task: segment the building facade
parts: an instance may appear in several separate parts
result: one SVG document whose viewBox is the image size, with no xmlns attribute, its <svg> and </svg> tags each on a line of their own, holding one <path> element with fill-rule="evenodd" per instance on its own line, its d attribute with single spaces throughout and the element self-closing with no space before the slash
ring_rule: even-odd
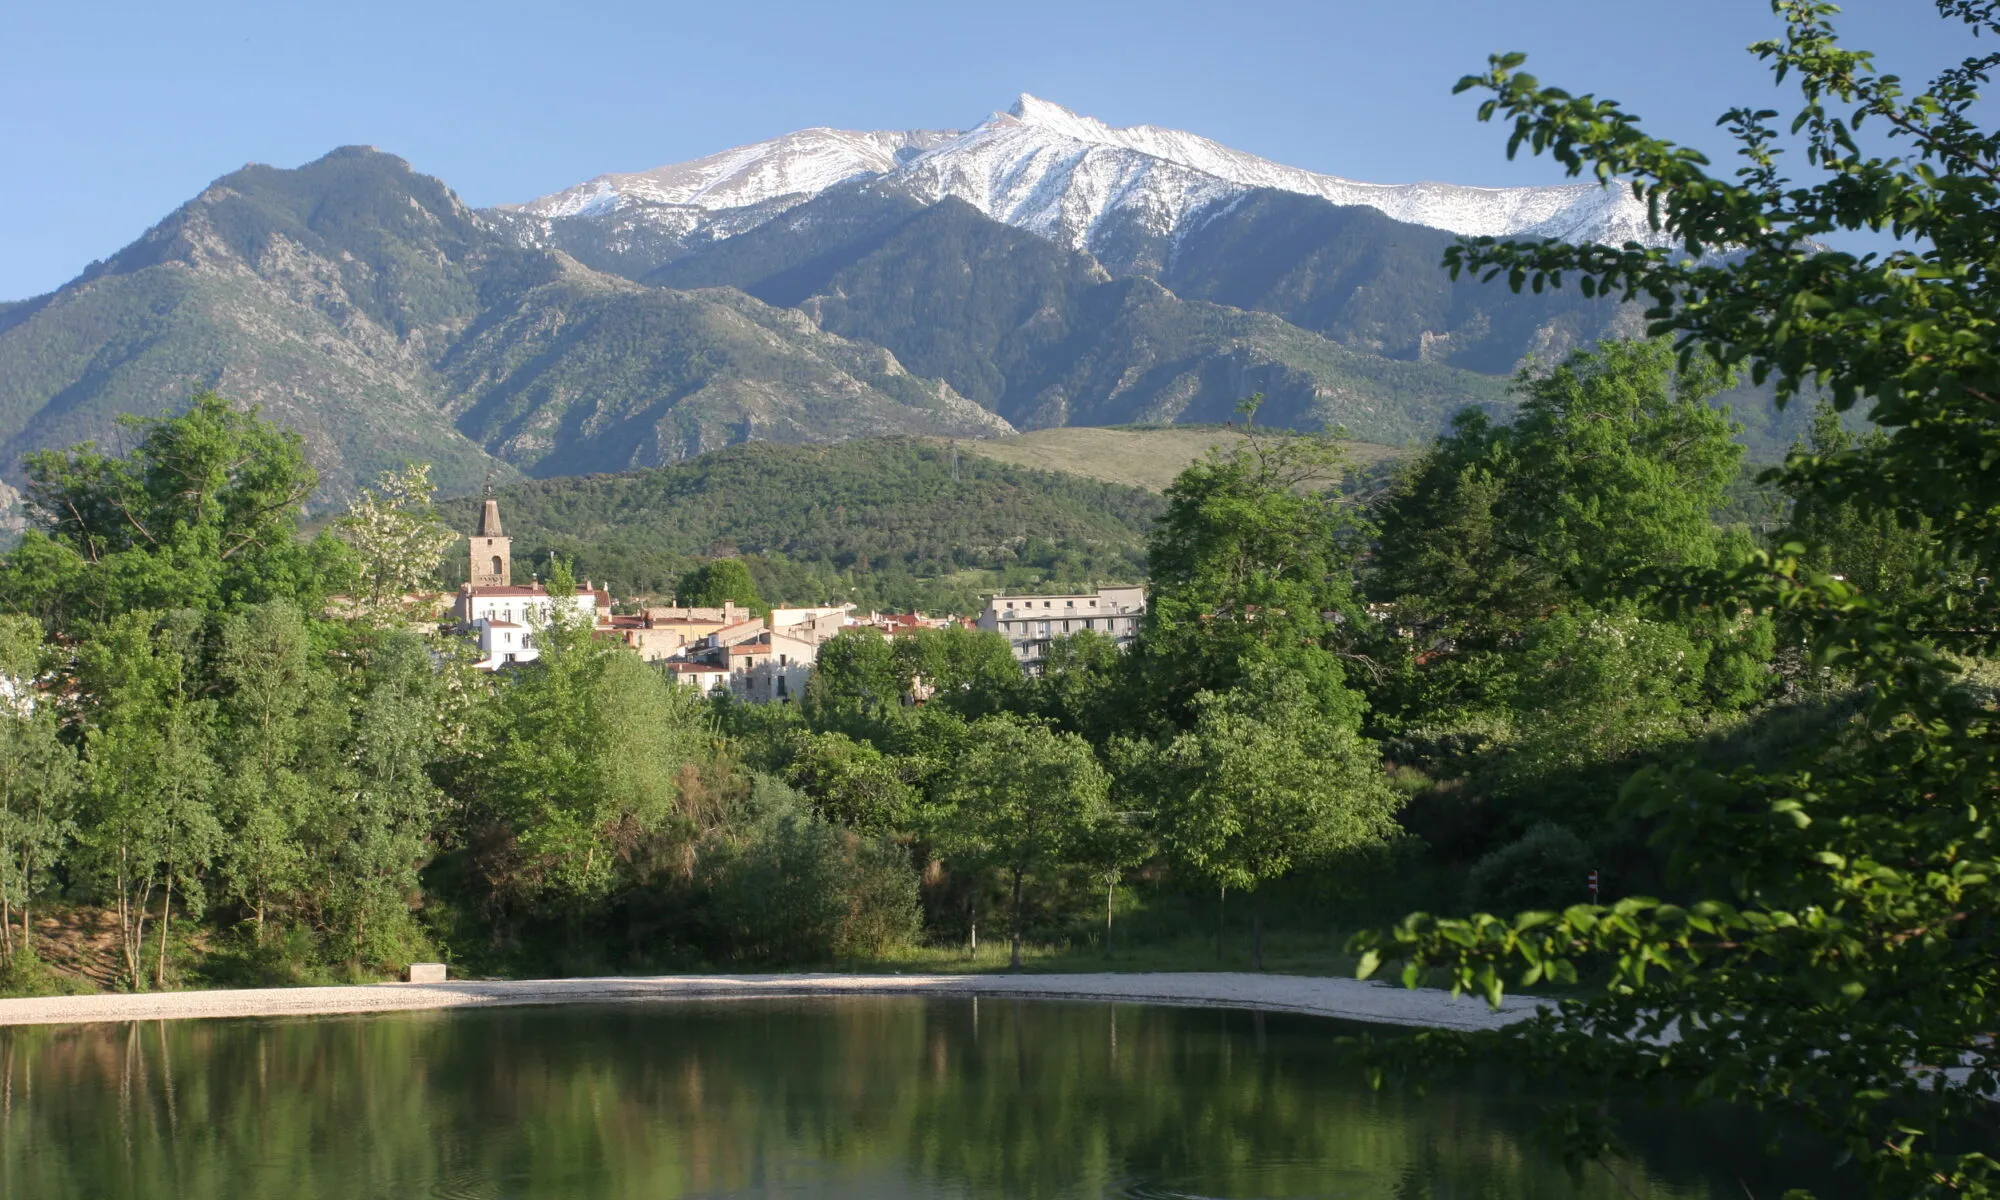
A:
<svg viewBox="0 0 2000 1200">
<path fill-rule="evenodd" d="M 556 599 L 538 582 L 525 587 L 511 584 L 511 539 L 503 532 L 497 501 L 489 495 L 484 501 L 478 526 L 469 539 L 468 582 L 460 587 L 450 614 L 459 627 L 474 637 L 479 650 L 478 669 L 495 670 L 508 665 L 534 661 L 539 655 L 535 635 L 552 621 Z M 577 588 L 571 602 L 575 613 L 596 628 L 609 628 L 610 594 L 585 582 Z"/>
<path fill-rule="evenodd" d="M 1111 639 L 1122 649 L 1128 647 L 1136 637 L 1147 602 L 1143 586 L 1102 587 L 1091 593 L 1056 595 L 994 595 L 976 622 L 978 629 L 999 632 L 1009 640 L 1017 660 L 1031 673 L 1039 670 L 1051 641 L 1074 633 L 1091 632 Z"/>
</svg>

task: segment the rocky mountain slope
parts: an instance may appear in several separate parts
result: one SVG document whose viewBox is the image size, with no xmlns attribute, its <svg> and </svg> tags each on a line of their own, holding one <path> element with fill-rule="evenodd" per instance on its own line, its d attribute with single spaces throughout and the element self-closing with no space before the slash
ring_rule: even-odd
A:
<svg viewBox="0 0 2000 1200">
<path fill-rule="evenodd" d="M 1119 129 L 1028 96 L 968 132 L 807 130 L 686 164 L 595 179 L 522 206 L 472 211 L 443 184 L 372 148 L 346 148 L 294 170 L 254 165 L 224 176 L 125 249 L 50 295 L 0 305 L 0 504 L 28 452 L 90 438 L 115 442 L 121 413 L 158 414 L 205 386 L 264 409 L 303 435 L 335 501 L 388 465 L 427 459 L 447 490 L 468 491 L 487 476 L 579 474 L 661 466 L 742 441 L 825 443 L 884 434 L 977 438 L 1061 426 L 1230 420 L 1244 395 L 1264 393 L 1259 420 L 1400 446 L 1431 435 L 1466 405 L 1504 410 L 1508 376 L 1521 364 L 1638 327 L 1630 309 L 1561 291 L 1532 296 L 1446 276 L 1438 263 L 1459 232 L 1616 239 L 1651 236 L 1628 197 L 1593 185 L 1518 189 L 1369 185 L 1285 167 L 1186 133 L 1147 126 Z M 1790 440 L 1789 416 L 1756 430 L 1764 454 Z"/>
<path fill-rule="evenodd" d="M 810 292 L 776 278 L 781 272 L 824 279 L 820 255 L 845 254 L 909 210 L 952 202 L 1094 262 L 1109 276 L 1150 276 L 1181 297 L 1268 313 L 1364 353 L 1509 375 L 1524 358 L 1556 356 L 1603 335 L 1638 331 L 1637 312 L 1564 290 L 1517 297 L 1503 285 L 1451 280 L 1440 266 L 1445 249 L 1462 233 L 1652 240 L 1642 209 L 1623 192 L 1589 185 L 1504 189 L 1359 184 L 1272 163 L 1190 134 L 1150 127 L 1118 129 L 1025 95 L 1012 108 L 968 133 L 861 134 L 813 129 L 697 161 L 633 175 L 605 176 L 521 207 L 488 212 L 524 245 L 555 246 L 606 271 L 654 283 L 699 279 L 736 285 L 755 275 L 765 281 L 755 293 L 775 304 L 800 304 Z M 905 343 L 885 341 L 907 359 Z"/>
<path fill-rule="evenodd" d="M 590 270 L 559 253 L 519 247 L 439 183 L 376 150 L 349 147 L 293 171 L 254 165 L 222 178 L 126 249 L 53 294 L 0 310 L 0 475 L 15 477 L 21 455 L 39 447 L 118 438 L 117 414 L 162 412 L 203 386 L 265 409 L 304 436 L 333 496 L 406 459 L 432 460 L 445 487 L 472 487 L 490 471 L 539 470 L 551 454 L 562 470 L 612 470 L 664 462 L 751 436 L 820 442 L 861 433 L 935 433 L 969 436 L 1008 431 L 1006 424 L 937 383 L 915 379 L 879 347 L 857 345 L 738 294 L 671 294 Z"/>
<path fill-rule="evenodd" d="M 928 205 L 890 185 L 866 181 L 830 191 L 785 217 L 662 267 L 647 279 L 673 288 L 733 286 L 772 304 L 797 306 L 833 333 L 886 346 L 912 371 L 936 376 L 1020 428 L 1231 419 L 1238 400 L 1259 391 L 1267 398 L 1260 420 L 1307 428 L 1344 426 L 1360 438 L 1397 443 L 1432 432 L 1461 407 L 1501 403 L 1503 385 L 1487 376 L 1426 362 L 1399 362 L 1355 351 L 1265 313 L 1182 298 L 1149 277 L 1113 277 L 1091 257 L 987 218 L 956 198 Z"/>
</svg>

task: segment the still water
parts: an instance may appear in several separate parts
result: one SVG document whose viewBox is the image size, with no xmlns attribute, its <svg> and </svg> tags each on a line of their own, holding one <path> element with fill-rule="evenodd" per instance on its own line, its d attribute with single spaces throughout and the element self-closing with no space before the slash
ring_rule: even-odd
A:
<svg viewBox="0 0 2000 1200">
<path fill-rule="evenodd" d="M 1677 1112 L 1636 1121 L 1637 1157 L 1585 1175 L 1580 1190 L 1536 1138 L 1538 1104 L 1501 1086 L 1460 1086 L 1418 1095 L 1373 1092 L 1332 1044 L 1341 1027 L 1319 1020 L 1206 1010 L 965 999 L 845 998 L 812 1001 L 562 1007 L 308 1019 L 191 1021 L 0 1030 L 0 1196 L 22 1200 L 419 1197 L 518 1198 L 828 1197 L 832 1198 L 1095 1197 L 1613 1198 L 1773 1197 L 1800 1177 L 1769 1167 L 1740 1123 Z"/>
</svg>

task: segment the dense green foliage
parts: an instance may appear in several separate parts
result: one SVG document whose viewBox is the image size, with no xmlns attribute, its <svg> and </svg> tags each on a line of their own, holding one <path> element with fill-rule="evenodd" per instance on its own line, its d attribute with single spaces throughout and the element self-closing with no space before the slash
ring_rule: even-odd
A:
<svg viewBox="0 0 2000 1200">
<path fill-rule="evenodd" d="M 1262 959 L 1264 914 L 1427 851 L 1412 836 L 1443 807 L 1471 802 L 1505 814 L 1427 852 L 1438 869 L 1469 865 L 1543 820 L 1576 821 L 1609 771 L 1722 723 L 1763 696 L 1768 625 L 1649 618 L 1590 580 L 1745 552 L 1709 521 L 1739 456 L 1699 377 L 1677 377 L 1660 347 L 1616 345 L 1519 384 L 1523 417 L 1507 427 L 1470 416 L 1391 488 L 1345 487 L 1338 443 L 1254 425 L 1185 470 L 1164 496 L 957 455 L 931 443 L 874 440 L 821 448 L 752 443 L 659 471 L 519 485 L 500 494 L 521 569 L 566 595 L 578 576 L 704 605 L 928 595 L 971 605 L 978 579 L 1069 582 L 1151 573 L 1151 601 L 1133 653 L 1087 633 L 1059 640 L 1029 679 L 1002 637 L 955 626 L 887 638 L 859 629 L 825 643 L 801 703 L 765 709 L 699 698 L 562 613 L 536 633 L 540 662 L 493 677 L 421 651 L 402 593 L 472 501 L 433 508 L 422 470 L 389 472 L 330 533 L 302 541 L 296 515 L 313 482 L 296 441 L 208 396 L 178 418 L 146 424 L 132 454 L 113 459 L 87 447 L 35 460 L 33 530 L 0 567 L 13 625 L 16 688 L 78 697 L 76 706 L 29 705 L 6 730 L 0 787 L 8 855 L 0 914 L 93 901 L 115 914 L 127 986 L 377 968 L 432 947 L 508 970 L 721 961 L 833 961 L 924 941 L 975 944 L 981 915 L 1004 911 L 1016 956 L 1039 930 L 1110 939 L 1121 886 L 1250 899 L 1252 962 Z M 1459 479 L 1481 472 L 1485 538 L 1450 543 L 1474 568 L 1432 558 L 1430 512 L 1470 503 Z M 1503 604 L 1462 580 L 1489 575 L 1520 593 Z M 190 959 L 175 928 L 216 940 Z"/>
<path fill-rule="evenodd" d="M 630 474 L 539 481 L 500 491 L 519 571 L 542 570 L 551 551 L 572 559 L 579 576 L 608 583 L 617 595 L 673 594 L 699 559 L 745 556 L 763 601 L 810 604 L 853 600 L 861 605 L 974 612 L 983 589 L 1136 580 L 1144 575 L 1143 539 L 1161 501 L 1144 491 L 995 463 L 924 442 L 886 438 L 820 448 L 758 443 L 729 448 L 677 466 Z M 471 528 L 473 499 L 442 506 L 447 520 L 457 528 Z"/>
<path fill-rule="evenodd" d="M 1364 974 L 1399 959 L 1412 985 L 1430 968 L 1496 998 L 1510 982 L 1571 987 L 1560 1004 L 1502 1034 L 1405 1038 L 1375 1050 L 1384 1064 L 1429 1065 L 1484 1053 L 1583 1093 L 1554 1120 L 1580 1161 L 1614 1148 L 1604 1093 L 1762 1107 L 1835 1140 L 1880 1195 L 1993 1194 L 1996 879 L 2000 513 L 1996 267 L 2000 143 L 1966 115 L 1996 57 L 1972 59 L 1914 98 L 1833 41 L 1823 4 L 1780 0 L 1787 37 L 1759 49 L 1806 88 L 1798 126 L 1823 181 L 1793 188 L 1777 174 L 1771 113 L 1732 113 L 1747 169 L 1730 183 L 1604 102 L 1545 89 L 1504 56 L 1482 80 L 1524 144 L 1637 184 L 1679 247 L 1464 244 L 1454 264 L 1517 285 L 1651 299 L 1652 341 L 1608 342 L 1516 376 L 1508 410 L 1465 412 L 1380 494 L 1343 486 L 1332 438 L 1251 431 L 1184 470 L 1165 496 L 1037 475 L 913 442 L 741 447 L 667 470 L 518 487 L 505 496 L 522 563 L 564 595 L 576 572 L 642 589 L 778 601 L 893 595 L 912 578 L 1075 581 L 1148 571 L 1151 601 L 1129 654 L 1090 634 L 1062 640 L 1025 676 L 1003 637 L 962 628 L 834 637 L 800 703 L 759 707 L 699 698 L 559 613 L 532 667 L 481 677 L 378 614 L 323 604 L 328 592 L 382 574 L 380 547 L 296 538 L 297 506 L 313 485 L 298 442 L 207 397 L 114 458 L 86 446 L 32 460 L 33 531 L 0 568 L 7 711 L 0 712 L 0 927 L 31 956 L 35 906 L 94 904 L 115 915 L 126 986 L 172 983 L 190 927 L 216 942 L 199 969 L 251 977 L 385 967 L 437 946 L 493 970 L 556 971 L 724 962 L 811 962 L 976 943 L 981 916 L 1004 908 L 1013 940 L 1109 938 L 1120 897 L 1254 896 L 1253 961 L 1269 897 L 1286 895 L 1317 924 L 1355 923 L 1419 895 L 1432 911 L 1357 940 Z M 1734 420 L 1713 402 L 1736 370 L 1793 404 L 1829 396 L 1783 469 L 1747 485 Z M 1816 239 L 1845 228 L 1905 234 L 1904 249 L 1858 259 Z M 1870 157 L 1853 132 L 1865 119 L 1906 138 L 1906 160 Z M 1992 0 L 1943 0 L 1945 13 L 2000 35 Z M 1881 429 L 1856 436 L 1840 414 L 1867 402 Z"/>
<path fill-rule="evenodd" d="M 765 606 L 750 571 L 739 558 L 725 558 L 706 563 L 683 576 L 676 588 L 677 603 L 688 606 L 721 607 L 731 604 L 753 611 L 761 611 Z"/>
<path fill-rule="evenodd" d="M 342 580 L 349 566 L 343 546 L 327 537 L 305 545 L 296 538 L 296 513 L 319 481 L 297 436 L 281 432 L 255 414 L 238 413 L 212 393 L 203 393 L 182 416 L 165 422 L 126 418 L 124 426 L 142 438 L 129 456 L 110 457 L 92 445 L 31 455 L 26 500 L 40 520 L 7 563 L 4 585 L 12 604 L 59 626 L 82 621 L 104 622 L 134 610 L 196 609 L 212 612 L 235 604 L 280 598 L 311 607 L 324 600 L 328 584 Z"/>
<path fill-rule="evenodd" d="M 1595 975 L 1601 986 L 1478 1046 L 1432 1036 L 1410 1044 L 1415 1057 L 1479 1052 L 1576 1082 L 1591 1094 L 1675 1093 L 1766 1108 L 1834 1137 L 1877 1195 L 1990 1197 L 2000 1185 L 1994 1122 L 2000 1063 L 1993 1036 L 2000 972 L 1992 942 L 2000 917 L 2000 711 L 1985 665 L 2000 643 L 1991 575 L 2000 563 L 2000 409 L 1995 408 L 2000 137 L 1976 124 L 1978 94 L 2000 56 L 1973 53 L 1915 92 L 1836 39 L 1829 3 L 1776 0 L 1784 34 L 1753 49 L 1801 91 L 1789 129 L 1803 144 L 1807 181 L 1785 174 L 1778 112 L 1738 109 L 1723 116 L 1742 164 L 1732 179 L 1715 176 L 1701 153 L 1653 138 L 1613 102 L 1545 87 L 1508 54 L 1460 86 L 1490 91 L 1480 115 L 1512 121 L 1511 146 L 1549 154 L 1573 173 L 1629 181 L 1676 243 L 1670 248 L 1498 244 L 1481 238 L 1453 251 L 1453 266 L 1526 286 L 1649 298 L 1652 332 L 1675 338 L 1685 357 L 1743 366 L 1787 399 L 1822 390 L 1839 410 L 1870 401 L 1881 435 L 1848 439 L 1824 416 L 1778 478 L 1794 501 L 1789 534 L 1813 540 L 1735 559 L 1663 561 L 1618 590 L 1671 620 L 1782 621 L 1811 685 L 1852 692 L 1860 719 L 1827 719 L 1761 762 L 1664 762 L 1625 783 L 1621 816 L 1651 826 L 1676 892 L 1515 916 L 1415 917 L 1372 939 L 1366 969 L 1399 956 L 1413 982 L 1427 965 L 1496 997 L 1516 971 L 1523 986 Z M 2000 33 L 2000 10 L 1989 0 L 1939 0 L 1939 12 L 1971 35 Z M 1823 249 L 1829 234 L 1863 230 L 1897 237 L 1895 250 L 1860 256 Z M 1576 1151 L 1601 1155 L 1613 1132 L 1582 1106 L 1568 1117 Z"/>
</svg>

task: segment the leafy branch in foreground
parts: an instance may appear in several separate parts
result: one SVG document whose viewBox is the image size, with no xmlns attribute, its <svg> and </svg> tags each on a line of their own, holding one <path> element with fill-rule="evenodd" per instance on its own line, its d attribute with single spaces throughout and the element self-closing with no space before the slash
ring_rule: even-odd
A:
<svg viewBox="0 0 2000 1200">
<path fill-rule="evenodd" d="M 1798 1119 L 1836 1139 L 1883 1196 L 1994 1196 L 2000 1180 L 1994 1146 L 2000 1087 L 2000 952 L 1999 716 L 1992 695 L 1959 677 L 1960 662 L 1995 650 L 1994 597 L 1985 585 L 2000 557 L 2000 137 L 1973 123 L 1973 104 L 2000 56 L 1971 55 L 1916 94 L 1835 39 L 1828 3 L 1777 0 L 1786 34 L 1752 49 L 1801 92 L 1791 124 L 1817 177 L 1801 184 L 1783 174 L 1776 111 L 1739 109 L 1722 117 L 1743 162 L 1731 180 L 1712 175 L 1702 154 L 1649 136 L 1613 102 L 1543 87 L 1511 53 L 1459 86 L 1490 91 L 1480 116 L 1512 120 L 1511 143 L 1635 190 L 1672 243 L 1664 247 L 1463 242 L 1448 265 L 1537 290 L 1574 280 L 1587 293 L 1651 298 L 1650 333 L 1774 383 L 1780 404 L 1818 387 L 1842 410 L 1867 400 L 1885 436 L 1794 454 L 1778 478 L 1800 502 L 1842 505 L 1930 534 L 1949 570 L 1922 599 L 1880 596 L 1801 565 L 1811 547 L 1789 547 L 1732 565 L 1656 570 L 1627 581 L 1631 594 L 1666 611 L 1773 614 L 1801 636 L 1813 661 L 1855 682 L 1869 702 L 1862 717 L 1799 749 L 1784 770 L 1647 769 L 1628 783 L 1620 803 L 1653 824 L 1693 904 L 1637 898 L 1549 913 L 1450 920 L 1421 915 L 1358 940 L 1364 976 L 1397 958 L 1409 984 L 1432 968 L 1497 1002 L 1507 983 L 1602 982 L 1485 1041 L 1483 1048 L 1574 1082 L 1593 1094 L 1644 1092 L 1743 1103 Z M 1940 13 L 1977 33 L 2000 34 L 1995 0 L 1939 0 Z M 1862 230 L 1895 235 L 1898 249 L 1860 256 L 1823 248 L 1822 237 Z M 1463 1054 L 1467 1046 L 1431 1035 L 1390 1057 Z M 1878 134 L 1895 156 L 1864 148 Z"/>
</svg>

